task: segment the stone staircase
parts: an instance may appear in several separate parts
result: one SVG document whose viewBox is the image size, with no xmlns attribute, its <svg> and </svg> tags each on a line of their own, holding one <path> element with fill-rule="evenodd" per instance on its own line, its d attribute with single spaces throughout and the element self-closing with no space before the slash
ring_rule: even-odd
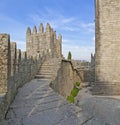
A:
<svg viewBox="0 0 120 125">
<path fill-rule="evenodd" d="M 44 62 L 40 68 L 39 72 L 38 73 L 35 77 L 35 78 L 46 79 L 54 80 L 57 74 L 57 72 L 60 66 L 61 60 L 62 59 L 56 58 L 51 58 L 53 59 L 49 59 Z"/>
</svg>

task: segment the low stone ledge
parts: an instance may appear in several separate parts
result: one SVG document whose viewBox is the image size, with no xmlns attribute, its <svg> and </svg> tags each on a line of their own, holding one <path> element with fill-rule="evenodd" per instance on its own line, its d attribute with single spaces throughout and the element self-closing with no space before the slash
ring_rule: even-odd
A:
<svg viewBox="0 0 120 125">
<path fill-rule="evenodd" d="M 97 95 L 120 95 L 120 82 L 109 83 L 107 82 L 97 82 L 93 84 L 92 90 L 92 94 Z"/>
</svg>

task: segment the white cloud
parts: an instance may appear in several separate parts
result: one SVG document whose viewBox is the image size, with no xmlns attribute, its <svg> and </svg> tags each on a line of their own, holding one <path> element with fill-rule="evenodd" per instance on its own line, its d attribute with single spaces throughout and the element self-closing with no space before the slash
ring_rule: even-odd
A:
<svg viewBox="0 0 120 125">
<path fill-rule="evenodd" d="M 82 42 L 81 40 L 73 39 L 75 38 L 69 39 L 64 39 L 63 37 L 62 44 L 66 44 L 71 45 L 76 44 Z"/>
<path fill-rule="evenodd" d="M 79 20 L 79 17 L 69 16 L 64 15 L 64 13 L 61 9 L 60 12 L 58 8 L 58 10 L 54 10 L 54 9 L 48 7 L 44 7 L 43 11 L 41 11 L 37 10 L 37 11 L 29 15 L 30 20 L 29 18 L 29 20 L 33 22 L 31 23 L 38 24 L 41 22 L 45 23 L 44 24 L 45 26 L 48 21 L 54 29 L 58 31 L 61 30 L 67 32 L 80 32 L 82 31 L 87 34 L 94 33 L 95 29 L 94 22 L 89 22 L 87 23 L 81 20 Z"/>
<path fill-rule="evenodd" d="M 85 29 L 86 31 L 90 32 L 94 32 L 95 30 L 95 23 L 81 23 L 81 27 Z"/>
<path fill-rule="evenodd" d="M 76 19 L 72 17 L 70 18 L 62 19 L 62 22 L 65 23 L 69 23 L 74 21 Z"/>
<path fill-rule="evenodd" d="M 75 17 L 67 17 L 60 13 L 56 11 L 54 12 L 50 9 L 47 8 L 47 10 L 43 15 L 42 11 L 38 16 L 38 13 L 35 19 L 34 13 L 31 17 L 35 20 L 33 21 L 37 21 L 38 19 L 38 23 L 41 22 L 45 22 L 45 24 L 48 20 L 49 22 L 53 28 L 55 28 L 57 31 L 61 29 L 63 31 L 67 31 L 68 36 L 69 38 L 69 30 L 70 32 L 74 32 L 73 35 L 74 36 L 75 34 L 76 39 L 71 39 L 63 38 L 63 45 L 62 45 L 63 50 L 63 54 L 66 58 L 69 50 L 70 52 L 71 50 L 74 59 L 86 60 L 90 60 L 90 57 L 91 53 L 94 53 L 94 44 L 90 43 L 90 45 L 86 46 L 78 46 L 77 43 L 80 43 L 86 43 L 82 41 L 80 42 L 80 39 L 77 40 L 77 35 L 76 37 L 75 32 L 79 33 L 83 30 L 83 32 L 91 34 L 92 33 L 93 35 L 94 29 L 94 23 L 85 23 L 81 21 L 77 20 L 77 18 Z M 92 37 L 90 41 L 94 41 L 94 37 L 93 39 Z M 52 18 L 50 18 L 50 17 L 51 14 L 51 17 L 54 17 Z M 71 35 L 70 36 L 71 38 Z"/>
<path fill-rule="evenodd" d="M 95 42 L 95 35 L 92 39 L 93 42 Z"/>
<path fill-rule="evenodd" d="M 82 32 L 90 33 L 94 33 L 95 29 L 94 23 L 86 23 L 82 21 L 78 20 L 78 18 L 76 17 L 71 17 L 65 16 L 65 15 L 61 13 L 56 10 L 57 11 L 47 8 L 45 8 L 44 12 L 39 12 L 39 11 L 30 15 L 29 16 L 30 20 L 34 22 L 35 24 L 39 24 L 40 22 L 44 22 L 44 24 L 45 26 L 48 21 L 54 29 L 55 28 L 56 30 L 60 30 L 74 32 L 74 31 L 79 32 L 82 30 L 84 31 Z"/>
<path fill-rule="evenodd" d="M 94 54 L 94 42 L 92 47 L 92 44 L 87 47 L 82 45 L 83 46 L 78 46 L 77 43 L 81 44 L 80 37 L 75 35 L 82 32 L 81 31 L 85 32 L 86 33 L 93 34 L 94 30 L 94 23 L 86 23 L 77 19 L 76 17 L 72 17 L 66 16 L 64 14 L 57 11 L 53 10 L 49 8 L 45 8 L 45 9 L 43 12 L 41 11 L 36 12 L 28 16 L 28 20 L 31 22 L 30 25 L 33 24 L 37 24 L 37 25 L 42 22 L 44 23 L 44 26 L 48 21 L 54 29 L 58 31 L 60 31 L 58 30 L 64 31 L 67 33 L 67 37 L 69 37 L 70 36 L 69 41 L 67 38 L 64 38 L 63 41 L 63 53 L 67 58 L 68 51 L 71 51 L 74 58 L 74 59 L 89 60 L 90 60 L 90 55 L 93 51 Z M 12 34 L 10 34 L 12 39 L 10 40 L 17 42 L 17 47 L 24 51 L 26 50 L 26 43 L 22 41 L 26 39 L 25 38 L 26 26 L 18 21 L 11 18 L 7 17 L 3 15 L 0 15 L 0 21 L 3 21 L 8 22 L 6 26 L 6 29 L 2 29 L 0 30 L 6 31 Z M 71 35 L 73 33 L 72 37 L 73 35 L 74 37 L 74 39 L 70 39 L 71 37 Z M 90 41 L 94 41 L 94 37 L 90 39 Z M 71 34 L 69 34 L 71 32 L 73 32 Z M 76 39 L 79 38 L 78 40 Z M 74 40 L 74 44 L 73 42 Z M 13 28 L 14 27 L 16 28 Z M 61 33 L 62 35 L 62 32 Z M 16 40 L 13 40 L 14 39 Z"/>
<path fill-rule="evenodd" d="M 49 8 L 45 7 L 45 9 L 42 13 L 40 10 L 40 12 L 38 11 L 34 13 L 29 15 L 30 20 L 36 24 L 39 24 L 40 22 L 44 22 L 44 24 L 45 26 L 47 22 L 49 22 L 53 28 L 58 29 L 60 29 L 68 31 L 74 31 L 76 30 L 75 26 L 73 26 L 75 23 L 77 19 L 74 17 L 70 17 L 66 16 L 60 12 L 56 11 L 58 10 L 53 10 Z"/>
<path fill-rule="evenodd" d="M 62 49 L 63 47 L 63 54 L 65 57 L 66 58 L 67 58 L 68 52 L 71 51 L 73 59 L 80 60 L 85 60 L 90 61 L 90 57 L 91 53 L 94 53 L 94 47 L 92 46 L 87 46 L 89 47 L 83 46 L 79 46 L 71 45 L 67 45 L 63 44 Z"/>
<path fill-rule="evenodd" d="M 75 27 L 71 27 L 70 25 L 72 25 L 70 24 L 74 22 L 75 18 L 71 17 L 65 17 L 62 15 L 58 14 L 58 16 L 54 15 L 53 17 L 51 16 L 52 17 L 48 16 L 51 15 L 49 13 L 45 13 L 43 17 L 42 15 L 44 14 L 41 15 L 36 13 L 34 14 L 29 16 L 32 21 L 36 24 L 39 24 L 40 22 L 44 22 L 44 24 L 45 26 L 48 21 L 52 27 L 56 29 L 60 29 L 68 31 L 74 31 L 75 29 Z"/>
</svg>

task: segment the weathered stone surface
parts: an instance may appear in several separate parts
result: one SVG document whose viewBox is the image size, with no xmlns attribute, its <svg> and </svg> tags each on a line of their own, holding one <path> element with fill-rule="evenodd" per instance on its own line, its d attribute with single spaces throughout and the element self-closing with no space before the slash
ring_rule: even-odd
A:
<svg viewBox="0 0 120 125">
<path fill-rule="evenodd" d="M 41 66 L 39 71 L 37 75 L 36 74 L 36 78 L 47 78 L 52 80 L 52 81 L 56 78 L 58 69 L 60 68 L 61 59 L 57 58 L 52 58 L 47 60 L 41 65 Z"/>
<path fill-rule="evenodd" d="M 59 70 L 58 71 L 57 76 L 53 82 L 52 80 L 51 86 L 54 90 L 58 92 L 65 97 L 67 97 L 70 93 L 74 86 L 75 82 L 81 82 L 81 78 L 80 78 L 79 74 L 76 69 L 75 70 L 71 62 L 71 61 L 66 60 L 62 60 L 60 66 Z"/>
<path fill-rule="evenodd" d="M 11 76 L 14 76 L 16 72 L 16 63 L 17 54 L 16 50 L 17 52 L 16 47 L 16 43 L 15 42 L 11 42 L 10 44 L 11 58 Z"/>
<path fill-rule="evenodd" d="M 78 95 L 76 99 L 77 100 L 79 101 L 76 101 L 78 106 L 82 109 L 82 113 L 87 118 L 91 117 L 93 119 L 91 119 L 84 125 L 119 125 L 120 123 L 120 96 L 104 96 L 92 95 L 90 91 L 88 90 L 91 88 L 85 88 L 81 90 Z"/>
<path fill-rule="evenodd" d="M 49 86 L 50 81 L 45 79 L 35 79 L 30 82 L 24 85 L 19 91 L 14 101 L 10 107 L 10 109 L 6 117 L 6 119 L 4 122 L 5 125 L 23 125 L 21 124 L 28 125 L 39 125 L 37 124 L 44 125 L 76 125 L 84 123 L 87 120 L 86 117 L 81 114 L 81 109 L 72 104 L 71 104 L 64 99 L 64 98 L 53 91 Z"/>
<path fill-rule="evenodd" d="M 61 43 L 62 45 L 62 37 L 60 34 L 57 40 L 56 35 L 56 31 L 53 31 L 53 30 L 50 25 L 51 24 L 47 23 L 46 28 L 46 32 L 44 32 L 44 29 L 43 24 L 40 24 L 39 31 L 37 34 L 37 30 L 36 25 L 33 29 L 33 33 L 31 35 L 31 31 L 29 27 L 27 30 L 26 35 L 27 53 L 28 57 L 35 56 L 38 54 L 48 53 L 49 51 L 50 56 L 55 57 L 61 58 L 62 54 L 61 47 L 62 49 L 61 45 L 62 47 Z"/>
<path fill-rule="evenodd" d="M 120 66 L 120 44 L 119 39 L 120 41 L 120 23 L 119 25 L 120 17 L 119 11 L 120 9 L 120 1 L 118 0 L 96 0 L 96 44 L 95 48 L 96 52 L 95 59 L 95 67 L 96 79 L 95 77 L 96 82 L 94 90 L 94 93 L 106 94 L 120 94 L 120 72 L 119 68 Z M 96 89 L 97 87 L 100 88 L 101 84 L 106 85 L 101 88 L 103 89 L 97 89 L 97 92 Z M 113 88 L 117 88 L 119 89 L 116 93 L 116 89 L 109 89 L 113 87 Z M 106 88 L 108 85 L 108 91 L 107 88 Z"/>
<path fill-rule="evenodd" d="M 48 53 L 47 52 L 41 56 L 37 55 L 33 58 L 31 56 L 28 60 L 27 55 L 27 53 L 25 52 L 21 52 L 21 50 L 17 50 L 16 47 L 16 42 L 10 43 L 10 36 L 6 34 L 0 34 L 0 72 L 1 70 L 0 77 L 0 95 L 3 94 L 1 95 L 5 94 L 4 95 L 0 101 L 0 121 L 5 117 L 5 113 L 6 113 L 9 107 L 9 106 L 14 99 L 15 96 L 17 92 L 18 88 L 25 84 L 27 82 L 34 78 L 38 71 L 41 65 L 44 61 L 45 59 L 49 57 Z"/>
<path fill-rule="evenodd" d="M 7 34 L 0 34 L 0 95 L 2 93 L 6 93 L 7 91 L 7 87 L 8 79 L 10 75 L 10 36 Z"/>
</svg>

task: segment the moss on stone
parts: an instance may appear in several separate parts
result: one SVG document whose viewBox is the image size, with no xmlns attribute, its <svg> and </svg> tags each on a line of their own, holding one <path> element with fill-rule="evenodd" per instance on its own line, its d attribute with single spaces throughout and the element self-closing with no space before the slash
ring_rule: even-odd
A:
<svg viewBox="0 0 120 125">
<path fill-rule="evenodd" d="M 70 103 L 74 103 L 74 98 L 71 94 L 70 96 L 67 96 L 67 99 Z"/>
<path fill-rule="evenodd" d="M 79 91 L 79 89 L 75 87 L 74 87 L 72 91 L 71 90 L 71 95 L 74 97 L 76 97 Z"/>
<path fill-rule="evenodd" d="M 76 82 L 75 84 L 78 88 L 80 86 L 80 82 Z"/>
</svg>

